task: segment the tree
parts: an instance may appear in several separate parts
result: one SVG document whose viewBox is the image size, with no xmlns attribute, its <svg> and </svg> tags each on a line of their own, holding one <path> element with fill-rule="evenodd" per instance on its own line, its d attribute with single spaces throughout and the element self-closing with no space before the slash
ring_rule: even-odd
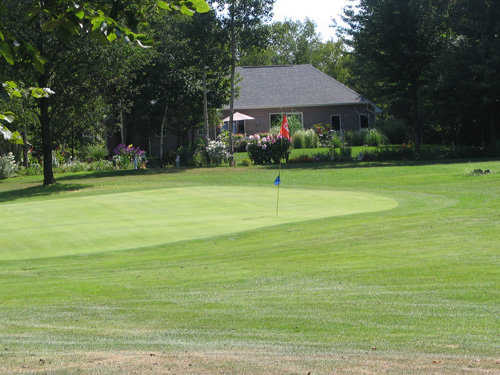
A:
<svg viewBox="0 0 500 375">
<path fill-rule="evenodd" d="M 210 1 L 216 4 L 219 11 L 219 15 L 228 33 L 231 57 L 231 78 L 230 116 L 230 125 L 229 138 L 231 154 L 234 154 L 234 147 L 232 133 L 232 129 L 234 110 L 235 86 L 235 70 L 239 54 L 240 48 L 247 48 L 253 45 L 261 45 L 265 40 L 263 33 L 262 35 L 263 28 L 259 28 L 263 23 L 271 18 L 274 0 L 225 0 L 221 1 Z"/>
<path fill-rule="evenodd" d="M 431 82 L 432 65 L 441 51 L 445 41 L 446 25 L 442 16 L 447 10 L 447 1 L 438 2 L 429 0 L 360 0 L 358 8 L 347 7 L 344 12 L 344 21 L 349 25 L 344 31 L 347 35 L 346 42 L 352 49 L 354 73 L 358 80 L 358 89 L 366 95 L 387 103 L 394 114 L 406 120 L 413 130 L 416 148 L 418 153 L 423 139 L 424 122 L 423 115 L 424 94 Z"/>
<path fill-rule="evenodd" d="M 227 102 L 229 87 L 227 76 L 230 61 L 225 40 L 225 33 L 213 10 L 203 14 L 197 14 L 192 17 L 181 15 L 157 15 L 150 20 L 149 31 L 155 41 L 153 45 L 153 56 L 150 62 L 143 68 L 142 75 L 137 77 L 144 86 L 142 93 L 136 98 L 130 119 L 130 124 L 136 124 L 133 130 L 136 135 L 140 134 L 155 138 L 159 135 L 158 159 L 165 161 L 165 140 L 175 136 L 177 145 L 192 146 L 192 135 L 200 129 L 203 117 L 203 97 L 206 90 L 206 107 L 219 108 Z M 206 75 L 206 87 L 202 82 Z"/>
<path fill-rule="evenodd" d="M 125 1 L 117 0 L 112 3 L 98 0 L 77 2 L 70 0 L 61 0 L 19 1 L 10 0 L 2 3 L 2 14 L 7 14 L 4 10 L 18 9 L 16 23 L 21 23 L 24 27 L 22 32 L 15 34 L 5 25 L 9 20 L 2 18 L 0 22 L 0 53 L 8 64 L 12 65 L 16 62 L 31 64 L 36 81 L 39 87 L 46 88 L 57 78 L 53 74 L 51 59 L 53 56 L 48 55 L 47 45 L 59 44 L 64 49 L 69 41 L 80 35 L 91 34 L 102 40 L 111 42 L 122 37 L 127 42 L 136 40 L 139 46 L 144 35 L 133 32 L 126 24 L 137 26 L 140 22 L 145 20 L 146 10 L 153 5 L 158 8 L 171 11 L 175 11 L 191 15 L 197 12 L 205 12 L 209 9 L 204 0 L 157 0 L 153 2 L 148 0 Z M 55 182 L 52 169 L 52 159 L 51 108 L 48 96 L 42 96 L 38 102 L 44 162 L 44 185 L 49 185 Z M 1 114 L 4 120 L 5 114 Z M 23 32 L 27 29 L 29 33 Z"/>
<path fill-rule="evenodd" d="M 437 117 L 450 135 L 455 143 L 462 142 L 486 145 L 491 152 L 497 151 L 497 140 L 500 133 L 500 74 L 498 70 L 500 63 L 500 24 L 498 20 L 500 16 L 500 4 L 494 1 L 480 0 L 475 1 L 459 0 L 450 3 L 448 10 L 448 21 L 447 44 L 440 58 L 436 63 L 435 70 L 436 93 L 441 110 L 437 111 Z M 446 69 L 441 68 L 446 65 Z"/>
<path fill-rule="evenodd" d="M 272 65 L 311 64 L 325 73 L 342 82 L 347 83 L 350 78 L 350 70 L 348 65 L 350 56 L 346 48 L 345 44 L 342 40 L 322 42 L 319 34 L 313 21 L 306 19 L 304 22 L 287 20 L 283 22 L 275 22 L 269 25 L 263 25 L 268 36 L 266 48 L 252 47 L 242 51 L 241 64 L 249 66 Z"/>
</svg>

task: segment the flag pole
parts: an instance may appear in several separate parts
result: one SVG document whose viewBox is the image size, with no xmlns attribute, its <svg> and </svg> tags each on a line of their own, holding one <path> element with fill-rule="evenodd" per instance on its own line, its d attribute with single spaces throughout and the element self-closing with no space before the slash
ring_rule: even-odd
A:
<svg viewBox="0 0 500 375">
<path fill-rule="evenodd" d="M 276 215 L 278 218 L 279 214 L 279 199 L 280 191 L 281 179 L 281 175 L 283 147 L 283 127 L 285 123 L 285 120 L 286 114 L 283 116 L 282 114 L 282 126 L 281 126 L 279 135 L 280 139 L 280 144 L 279 165 L 279 172 L 277 180 L 278 181 L 277 188 L 277 196 L 276 211 Z M 288 131 L 288 123 L 286 126 Z"/>
<path fill-rule="evenodd" d="M 281 177 L 281 173 L 282 157 L 281 159 L 282 153 L 282 138 L 280 138 L 280 157 L 279 170 L 278 179 L 279 181 L 277 189 L 277 197 L 276 214 L 277 218 L 279 215 L 279 199 L 280 193 Z"/>
</svg>

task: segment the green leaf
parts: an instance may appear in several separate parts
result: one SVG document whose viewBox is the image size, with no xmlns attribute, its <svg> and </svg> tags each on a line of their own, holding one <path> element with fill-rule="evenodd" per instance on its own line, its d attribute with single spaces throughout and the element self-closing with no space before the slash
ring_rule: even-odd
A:
<svg viewBox="0 0 500 375">
<path fill-rule="evenodd" d="M 191 0 L 194 6 L 194 9 L 199 13 L 205 13 L 209 11 L 210 10 L 210 6 L 207 4 L 205 0 Z"/>
<path fill-rule="evenodd" d="M 11 123 L 13 122 L 15 118 L 15 114 L 12 112 L 2 112 L 4 113 L 0 113 L 0 120 L 5 121 L 9 123 Z M 4 129 L 6 129 L 5 126 Z"/>
<path fill-rule="evenodd" d="M 15 97 L 20 98 L 22 97 L 22 93 L 17 84 L 13 81 L 7 81 L 2 84 L 10 98 Z"/>
<path fill-rule="evenodd" d="M 17 145 L 23 145 L 24 143 L 21 135 L 18 131 L 14 131 L 11 135 L 11 137 L 10 142 Z"/>
<path fill-rule="evenodd" d="M 10 65 L 14 65 L 14 59 L 11 48 L 7 42 L 5 41 L 1 41 L 0 44 L 0 53 L 4 58 Z"/>
<path fill-rule="evenodd" d="M 180 12 L 185 15 L 190 16 L 192 16 L 195 12 L 184 5 L 182 5 L 180 9 Z"/>
<path fill-rule="evenodd" d="M 41 88 L 35 87 L 31 87 L 33 88 L 30 88 L 32 96 L 37 99 L 44 98 L 48 96 L 46 92 Z"/>
<path fill-rule="evenodd" d="M 112 32 L 108 34 L 107 37 L 108 41 L 111 42 L 112 42 L 117 39 L 117 36 L 115 32 Z"/>
<path fill-rule="evenodd" d="M 169 4 L 165 1 L 161 0 L 157 0 L 159 1 L 157 3 L 159 8 L 166 10 L 171 10 L 171 8 Z"/>
<path fill-rule="evenodd" d="M 0 30 L 0 41 L 4 41 L 5 39 L 3 34 Z"/>
<path fill-rule="evenodd" d="M 75 14 L 76 17 L 80 19 L 83 19 L 85 15 L 84 10 L 82 9 L 78 11 Z"/>
</svg>

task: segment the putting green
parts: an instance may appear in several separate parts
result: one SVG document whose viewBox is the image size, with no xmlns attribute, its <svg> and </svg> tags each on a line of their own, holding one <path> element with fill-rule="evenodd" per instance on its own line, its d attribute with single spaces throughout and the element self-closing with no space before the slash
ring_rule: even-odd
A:
<svg viewBox="0 0 500 375">
<path fill-rule="evenodd" d="M 0 260 L 26 259 L 129 249 L 185 240 L 197 239 L 305 220 L 392 209 L 397 206 L 397 202 L 392 199 L 371 194 L 355 192 L 294 189 L 282 188 L 280 192 L 280 215 L 276 218 L 276 189 L 263 187 L 213 187 L 172 188 L 157 190 L 27 202 L 0 205 L 2 214 L 0 218 Z"/>
</svg>

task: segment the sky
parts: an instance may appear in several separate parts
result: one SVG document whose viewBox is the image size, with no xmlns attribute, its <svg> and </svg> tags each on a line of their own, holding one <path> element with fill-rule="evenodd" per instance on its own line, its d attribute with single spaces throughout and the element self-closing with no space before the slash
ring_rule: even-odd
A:
<svg viewBox="0 0 500 375">
<path fill-rule="evenodd" d="M 286 19 L 299 20 L 303 21 L 306 17 L 309 18 L 315 22 L 317 26 L 317 31 L 321 33 L 323 40 L 328 40 L 335 36 L 335 30 L 329 27 L 332 23 L 332 18 L 336 19 L 337 23 L 340 25 L 342 24 L 341 17 L 342 9 L 350 2 L 347 0 L 276 0 L 274 7 L 274 21 L 282 21 Z"/>
</svg>

